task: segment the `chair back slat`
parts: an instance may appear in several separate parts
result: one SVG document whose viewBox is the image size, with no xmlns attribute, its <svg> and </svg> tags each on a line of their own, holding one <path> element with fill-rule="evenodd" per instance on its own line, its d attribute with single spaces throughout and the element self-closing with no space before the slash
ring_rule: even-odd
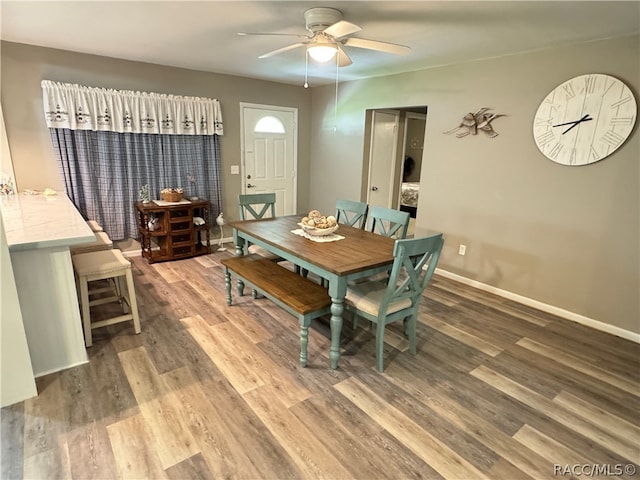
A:
<svg viewBox="0 0 640 480">
<path fill-rule="evenodd" d="M 368 206 L 367 203 L 341 199 L 336 200 L 336 218 L 339 223 L 351 226 L 355 226 L 357 228 L 364 228 L 366 224 Z"/>
<path fill-rule="evenodd" d="M 419 301 L 437 266 L 444 242 L 442 233 L 425 238 L 405 239 L 396 240 L 394 247 L 394 263 L 389 277 L 386 295 L 380 306 L 379 319 L 386 317 L 389 304 L 407 298 L 411 300 L 412 310 L 417 310 Z"/>
<path fill-rule="evenodd" d="M 389 237 L 403 239 L 406 237 L 410 219 L 410 213 L 379 206 L 371 206 L 369 210 L 369 218 L 368 231 Z"/>
<path fill-rule="evenodd" d="M 275 217 L 275 205 L 276 197 L 275 193 L 260 193 L 256 194 L 240 194 L 238 197 L 239 211 L 241 220 L 271 218 Z"/>
</svg>

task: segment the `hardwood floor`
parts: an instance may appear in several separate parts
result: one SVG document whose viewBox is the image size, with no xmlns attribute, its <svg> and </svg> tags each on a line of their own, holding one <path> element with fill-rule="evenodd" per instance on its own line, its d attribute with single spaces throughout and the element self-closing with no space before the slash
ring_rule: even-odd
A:
<svg viewBox="0 0 640 480">
<path fill-rule="evenodd" d="M 299 367 L 298 321 L 266 299 L 252 300 L 250 293 L 226 306 L 221 258 L 231 255 L 230 251 L 185 260 L 149 265 L 140 256 L 132 259 L 143 332 L 135 336 L 131 322 L 95 330 L 90 363 L 37 379 L 38 397 L 1 409 L 1 479 L 222 478 L 257 479 L 422 479 L 519 479 L 570 478 L 566 465 L 608 465 L 612 473 L 619 464 L 633 470 L 640 461 L 640 346 L 435 275 L 420 308 L 417 357 L 408 354 L 408 343 L 398 326 L 387 327 L 384 374 L 375 371 L 375 333 L 361 321 L 355 332 L 345 320 L 339 370 L 329 369 L 329 329 L 326 317 L 311 324 L 308 368 Z M 585 472 L 574 469 L 574 478 Z"/>
</svg>

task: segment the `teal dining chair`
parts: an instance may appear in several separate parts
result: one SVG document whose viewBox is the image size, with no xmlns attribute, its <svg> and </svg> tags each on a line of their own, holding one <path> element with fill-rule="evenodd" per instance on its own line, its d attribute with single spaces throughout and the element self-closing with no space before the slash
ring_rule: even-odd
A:
<svg viewBox="0 0 640 480">
<path fill-rule="evenodd" d="M 241 220 L 271 218 L 275 217 L 275 211 L 276 193 L 259 193 L 255 194 L 238 194 L 239 215 Z M 260 246 L 250 244 L 247 248 L 247 254 L 255 254 L 267 259 L 278 262 L 284 260 Z M 252 293 L 254 298 L 258 296 L 257 291 L 253 289 Z"/>
<path fill-rule="evenodd" d="M 410 219 L 410 213 L 379 206 L 371 206 L 369 209 L 367 230 L 379 234 L 389 237 L 404 239 L 407 233 Z"/>
<path fill-rule="evenodd" d="M 336 216 L 337 222 L 343 224 L 363 229 L 366 224 L 368 205 L 367 203 L 341 199 L 336 200 Z"/>
<path fill-rule="evenodd" d="M 275 217 L 275 207 L 276 197 L 275 193 L 259 193 L 255 194 L 239 194 L 238 199 L 240 219 L 243 220 L 271 218 Z M 281 260 L 278 256 L 257 245 L 249 245 L 247 249 L 249 254 L 257 254 L 265 258 L 273 260 Z"/>
<path fill-rule="evenodd" d="M 338 199 L 336 202 L 336 214 L 335 216 L 338 223 L 356 227 L 357 228 L 364 229 L 366 224 L 368 207 L 367 203 L 342 199 Z M 329 282 L 324 279 L 320 279 L 321 285 L 327 287 Z"/>
<path fill-rule="evenodd" d="M 275 207 L 276 197 L 275 193 L 259 193 L 255 194 L 238 194 L 238 201 L 241 220 L 255 219 L 270 218 L 275 217 Z"/>
<path fill-rule="evenodd" d="M 407 233 L 410 220 L 410 213 L 379 206 L 370 206 L 368 216 L 368 224 L 366 230 L 378 234 L 399 239 L 404 239 Z M 382 281 L 388 278 L 388 273 L 379 273 L 372 276 L 352 281 L 351 283 L 359 283 L 377 280 Z"/>
<path fill-rule="evenodd" d="M 388 283 L 373 281 L 356 284 L 348 287 L 345 300 L 345 308 L 353 313 L 353 324 L 356 329 L 358 317 L 362 317 L 376 324 L 376 367 L 379 372 L 384 372 L 383 360 L 384 332 L 386 326 L 394 321 L 403 320 L 404 331 L 409 340 L 409 350 L 411 354 L 416 355 L 416 338 L 418 307 L 424 291 L 435 271 L 444 243 L 443 234 L 438 234 L 426 238 L 400 239 L 395 241 L 393 253 L 394 261 Z"/>
</svg>

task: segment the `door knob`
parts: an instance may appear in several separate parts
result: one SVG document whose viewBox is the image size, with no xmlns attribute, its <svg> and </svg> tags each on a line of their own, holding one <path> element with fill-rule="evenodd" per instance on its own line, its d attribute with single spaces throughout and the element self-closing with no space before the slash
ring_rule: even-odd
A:
<svg viewBox="0 0 640 480">
<path fill-rule="evenodd" d="M 378 187 L 374 186 L 370 189 L 373 191 L 378 191 Z"/>
<path fill-rule="evenodd" d="M 254 185 L 253 185 L 249 183 L 248 185 L 247 183 L 247 188 L 253 188 L 256 186 Z"/>
</svg>

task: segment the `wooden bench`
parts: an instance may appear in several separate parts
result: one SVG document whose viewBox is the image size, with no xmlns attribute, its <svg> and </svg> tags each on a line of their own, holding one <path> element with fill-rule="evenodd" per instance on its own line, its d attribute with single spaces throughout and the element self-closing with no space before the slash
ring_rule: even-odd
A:
<svg viewBox="0 0 640 480">
<path fill-rule="evenodd" d="M 285 268 L 270 260 L 257 255 L 244 255 L 224 259 L 220 262 L 225 266 L 225 283 L 227 294 L 227 304 L 232 305 L 231 284 L 231 271 L 238 279 L 238 293 L 242 297 L 245 283 L 290 313 L 298 318 L 301 327 L 300 338 L 300 364 L 305 368 L 307 363 L 308 328 L 312 319 L 319 317 L 330 312 L 331 299 L 324 287 Z"/>
</svg>

